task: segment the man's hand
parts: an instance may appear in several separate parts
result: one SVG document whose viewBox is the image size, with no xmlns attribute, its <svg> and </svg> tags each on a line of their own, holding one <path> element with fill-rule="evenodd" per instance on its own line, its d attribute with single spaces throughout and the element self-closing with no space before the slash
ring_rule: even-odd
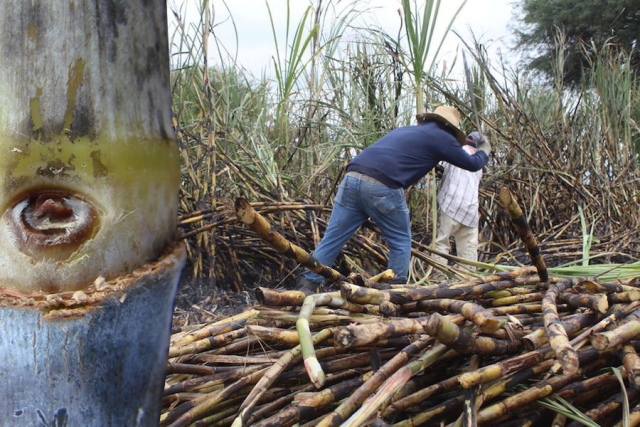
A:
<svg viewBox="0 0 640 427">
<path fill-rule="evenodd" d="M 480 140 L 478 144 L 478 150 L 483 151 L 484 151 L 488 158 L 490 153 L 491 155 L 491 144 L 489 144 L 489 139 L 486 135 L 480 134 Z"/>
</svg>

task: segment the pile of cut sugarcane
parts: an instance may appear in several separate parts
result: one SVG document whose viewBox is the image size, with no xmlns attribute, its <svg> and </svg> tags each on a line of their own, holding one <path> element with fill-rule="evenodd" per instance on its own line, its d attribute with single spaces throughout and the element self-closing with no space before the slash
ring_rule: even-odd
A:
<svg viewBox="0 0 640 427">
<path fill-rule="evenodd" d="M 306 297 L 298 291 L 276 291 L 261 287 L 258 292 L 261 305 L 234 317 L 199 326 L 172 336 L 162 426 L 239 426 L 282 426 L 299 425 L 340 426 L 391 425 L 395 426 L 464 425 L 536 425 L 565 425 L 564 416 L 547 407 L 566 400 L 600 425 L 614 425 L 622 419 L 623 402 L 638 403 L 639 366 L 634 339 L 640 332 L 639 288 L 621 283 L 601 283 L 587 278 L 538 280 L 536 269 L 524 268 L 463 283 L 397 287 L 383 290 L 342 282 L 339 290 Z M 638 408 L 631 408 L 629 416 L 633 425 L 640 420 Z"/>
<path fill-rule="evenodd" d="M 396 426 L 523 426 L 632 425 L 640 423 L 640 362 L 636 337 L 640 332 L 640 291 L 634 279 L 604 281 L 591 277 L 549 277 L 541 258 L 536 256 L 535 241 L 515 209 L 513 219 L 531 253 L 534 265 L 456 283 L 433 283 L 426 285 L 386 285 L 384 275 L 370 279 L 356 275 L 342 276 L 274 233 L 244 200 L 236 201 L 237 218 L 282 252 L 331 280 L 327 291 L 306 297 L 300 292 L 258 288 L 257 305 L 236 316 L 205 324 L 188 327 L 172 336 L 161 420 L 161 426 Z"/>
</svg>

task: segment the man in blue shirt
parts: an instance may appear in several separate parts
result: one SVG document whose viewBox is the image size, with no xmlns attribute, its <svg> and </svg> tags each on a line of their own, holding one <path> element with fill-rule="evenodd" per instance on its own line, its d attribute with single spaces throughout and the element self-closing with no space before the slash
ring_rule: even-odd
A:
<svg viewBox="0 0 640 427">
<path fill-rule="evenodd" d="M 460 114 L 454 107 L 444 105 L 435 109 L 433 113 L 424 113 L 416 116 L 419 125 L 396 128 L 362 151 L 347 166 L 345 176 L 341 183 L 335 198 L 332 213 L 324 236 L 312 255 L 324 265 L 331 266 L 347 241 L 368 218 L 377 224 L 389 247 L 388 268 L 393 270 L 399 282 L 407 279 L 411 254 L 411 231 L 409 213 L 405 198 L 404 191 L 428 173 L 438 162 L 443 161 L 473 172 L 482 169 L 487 162 L 491 148 L 487 140 L 480 145 L 477 152 L 471 156 L 462 147 L 467 136 L 460 128 Z M 323 278 L 318 274 L 308 271 L 296 279 L 296 288 L 308 294 L 316 292 Z"/>
</svg>

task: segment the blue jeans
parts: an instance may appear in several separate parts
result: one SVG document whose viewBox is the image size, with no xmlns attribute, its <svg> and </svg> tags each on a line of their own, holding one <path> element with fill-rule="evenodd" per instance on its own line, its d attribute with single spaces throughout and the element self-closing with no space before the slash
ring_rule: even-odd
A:
<svg viewBox="0 0 640 427">
<path fill-rule="evenodd" d="M 379 227 L 389 248 L 388 267 L 396 273 L 396 277 L 403 279 L 407 278 L 411 255 L 411 233 L 409 213 L 403 189 L 394 189 L 381 184 L 346 176 L 341 183 L 335 198 L 333 208 L 327 228 L 323 237 L 313 254 L 316 259 L 326 266 L 331 266 L 346 243 L 363 223 L 369 218 Z M 306 271 L 305 278 L 314 282 L 321 282 L 323 277 L 310 271 Z"/>
</svg>

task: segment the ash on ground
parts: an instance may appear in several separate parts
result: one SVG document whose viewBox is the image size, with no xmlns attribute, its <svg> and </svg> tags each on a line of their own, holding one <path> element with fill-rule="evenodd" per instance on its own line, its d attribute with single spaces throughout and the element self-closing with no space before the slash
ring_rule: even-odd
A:
<svg viewBox="0 0 640 427">
<path fill-rule="evenodd" d="M 216 285 L 214 280 L 195 280 L 184 274 L 179 284 L 174 303 L 173 330 L 177 331 L 187 326 L 213 322 L 242 313 L 257 304 L 256 291 L 257 287 L 268 287 L 284 289 L 281 284 L 259 283 L 245 283 L 242 291 L 235 291 L 223 289 Z"/>
</svg>

